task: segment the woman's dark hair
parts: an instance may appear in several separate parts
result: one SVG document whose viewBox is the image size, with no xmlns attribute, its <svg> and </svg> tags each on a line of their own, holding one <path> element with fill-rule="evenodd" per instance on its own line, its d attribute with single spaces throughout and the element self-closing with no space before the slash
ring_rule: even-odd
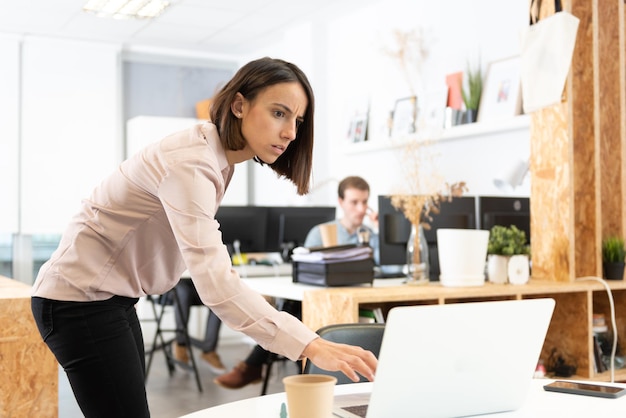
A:
<svg viewBox="0 0 626 418">
<path fill-rule="evenodd" d="M 306 75 L 295 65 L 282 60 L 265 57 L 250 62 L 240 68 L 230 81 L 224 86 L 214 98 L 210 111 L 211 120 L 217 127 L 224 148 L 230 150 L 240 150 L 245 147 L 246 141 L 241 132 L 241 121 L 231 113 L 231 105 L 237 93 L 241 93 L 247 101 L 253 101 L 261 91 L 273 85 L 288 82 L 298 82 L 304 89 L 308 100 L 308 104 L 303 121 L 297 131 L 296 139 L 290 143 L 285 152 L 273 163 L 268 165 L 281 177 L 285 177 L 295 183 L 299 196 L 308 193 L 312 162 L 314 131 L 314 97 L 312 89 Z M 262 160 L 254 158 L 258 163 L 265 164 Z"/>
</svg>

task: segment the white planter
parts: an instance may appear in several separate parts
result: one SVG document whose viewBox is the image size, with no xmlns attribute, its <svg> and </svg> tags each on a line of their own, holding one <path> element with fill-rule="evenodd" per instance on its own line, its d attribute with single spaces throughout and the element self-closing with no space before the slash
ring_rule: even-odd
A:
<svg viewBox="0 0 626 418">
<path fill-rule="evenodd" d="M 508 273 L 509 283 L 514 284 L 525 284 L 529 281 L 530 273 L 529 259 L 528 255 L 515 255 L 510 257 L 508 265 Z"/>
<path fill-rule="evenodd" d="M 447 229 L 441 228 L 437 230 L 437 244 L 440 268 L 440 281 L 443 286 L 453 287 L 470 286 L 480 286 L 485 284 L 485 266 L 489 231 L 485 230 L 459 229 Z"/>
<path fill-rule="evenodd" d="M 509 256 L 499 255 L 493 254 L 489 254 L 487 261 L 487 275 L 489 282 L 496 284 L 506 284 L 508 280 L 508 268 Z"/>
</svg>

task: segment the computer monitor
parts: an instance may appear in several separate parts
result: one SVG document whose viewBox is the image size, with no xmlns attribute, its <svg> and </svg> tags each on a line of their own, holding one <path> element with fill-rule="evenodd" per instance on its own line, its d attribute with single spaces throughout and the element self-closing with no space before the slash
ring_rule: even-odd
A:
<svg viewBox="0 0 626 418">
<path fill-rule="evenodd" d="M 441 201 L 439 213 L 430 213 L 430 229 L 424 229 L 424 233 L 429 249 L 429 256 L 430 278 L 432 282 L 438 280 L 440 272 L 438 255 L 436 230 L 440 228 L 476 229 L 476 199 L 472 197 L 456 197 L 449 201 Z M 402 211 L 392 206 L 390 196 L 378 196 L 379 224 L 379 240 L 380 262 L 381 266 L 406 264 L 406 247 L 410 232 L 411 225 L 404 215 Z"/>
<path fill-rule="evenodd" d="M 231 256 L 235 253 L 234 242 L 239 240 L 240 246 L 241 253 L 257 252 L 265 252 L 266 235 L 268 215 L 268 208 L 255 206 L 221 206 L 216 213 L 216 219 L 219 223 L 222 234 L 222 240 L 226 244 Z"/>
<path fill-rule="evenodd" d="M 297 207 L 288 206 L 286 207 L 269 207 L 268 226 L 268 230 L 266 244 L 267 251 L 277 251 L 281 252 L 285 261 L 289 261 L 289 257 L 291 252 L 295 247 L 304 245 L 304 242 L 309 231 L 316 225 L 334 220 L 336 217 L 336 211 L 335 207 L 325 206 L 319 206 Z"/>
<path fill-rule="evenodd" d="M 478 205 L 480 224 L 480 228 L 484 230 L 490 230 L 494 225 L 499 225 L 508 227 L 514 225 L 519 229 L 525 232 L 529 244 L 531 240 L 530 227 L 530 198 L 526 197 L 509 197 L 487 196 L 481 196 L 478 200 Z"/>
<path fill-rule="evenodd" d="M 383 266 L 406 265 L 406 252 L 407 242 L 410 234 L 411 224 L 406 218 L 401 210 L 395 208 L 391 203 L 391 198 L 388 196 L 378 196 L 379 247 L 379 264 Z"/>
</svg>

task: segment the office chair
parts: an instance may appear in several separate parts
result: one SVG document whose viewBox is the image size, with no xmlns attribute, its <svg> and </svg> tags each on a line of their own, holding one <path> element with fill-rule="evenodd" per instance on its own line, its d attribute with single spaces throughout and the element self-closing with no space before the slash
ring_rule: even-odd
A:
<svg viewBox="0 0 626 418">
<path fill-rule="evenodd" d="M 165 338 L 164 333 L 174 333 L 178 330 L 175 328 L 164 328 L 162 325 L 162 320 L 167 308 L 175 306 L 177 309 L 181 309 L 178 294 L 175 287 L 161 296 L 147 296 L 147 300 L 150 302 L 154 316 L 154 321 L 156 324 L 156 329 L 152 345 L 145 353 L 148 357 L 145 376 L 145 381 L 147 381 L 154 353 L 159 350 L 163 351 L 170 377 L 172 376 L 176 365 L 186 370 L 193 371 L 199 392 L 203 391 L 199 373 L 192 350 L 191 340 L 186 326 L 181 330 L 184 336 L 190 360 L 190 364 L 182 362 L 174 358 L 171 346 L 176 337 Z"/>
<path fill-rule="evenodd" d="M 265 375 L 263 379 L 263 383 L 260 396 L 266 395 L 271 375 L 271 372 L 274 364 L 278 362 L 283 363 L 290 362 L 291 360 L 283 356 L 274 353 L 270 353 L 266 362 Z M 302 371 L 302 361 L 297 359 L 296 363 L 299 371 Z"/>
<path fill-rule="evenodd" d="M 384 332 L 385 325 L 380 323 L 351 323 L 349 324 L 339 324 L 331 325 L 320 328 L 317 332 L 320 337 L 329 341 L 346 344 L 359 346 L 370 351 L 378 358 Z M 337 384 L 343 384 L 354 383 L 346 376 L 341 372 L 330 372 L 319 368 L 310 361 L 306 361 L 303 372 L 309 374 L 323 374 L 335 376 L 337 379 Z M 361 376 L 361 383 L 368 380 Z"/>
</svg>

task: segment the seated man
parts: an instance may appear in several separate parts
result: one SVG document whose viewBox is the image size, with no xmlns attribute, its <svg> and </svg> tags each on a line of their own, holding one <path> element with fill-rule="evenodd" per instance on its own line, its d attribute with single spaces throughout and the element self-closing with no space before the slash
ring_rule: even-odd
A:
<svg viewBox="0 0 626 418">
<path fill-rule="evenodd" d="M 331 222 L 335 224 L 337 233 L 336 241 L 338 245 L 347 244 L 356 244 L 360 242 L 359 235 L 365 229 L 369 244 L 373 249 L 375 261 L 378 262 L 378 250 L 379 244 L 377 232 L 362 223 L 367 215 L 372 223 L 377 224 L 377 213 L 372 211 L 368 205 L 368 201 L 370 192 L 369 185 L 362 177 L 350 176 L 340 182 L 338 188 L 338 204 L 343 213 L 341 218 Z M 263 374 L 263 366 L 266 362 L 270 353 L 257 344 L 246 359 L 235 366 L 231 371 L 216 378 L 214 382 L 223 387 L 231 389 L 239 389 L 249 384 L 261 382 Z M 306 247 L 318 247 L 323 245 L 319 224 L 311 229 L 307 235 L 304 245 Z M 281 309 L 299 318 L 301 317 L 301 303 L 297 301 L 283 301 Z"/>
<path fill-rule="evenodd" d="M 212 372 L 217 374 L 224 373 L 226 370 L 219 356 L 216 351 L 221 325 L 221 319 L 209 309 L 206 328 L 205 335 L 203 340 L 191 340 L 192 345 L 196 346 L 203 351 L 201 358 L 206 361 L 209 368 Z M 176 290 L 180 304 L 180 306 L 174 306 L 175 312 L 176 329 L 179 330 L 187 326 L 191 306 L 204 306 L 193 284 L 192 280 L 182 279 L 176 286 Z M 190 362 L 183 332 L 176 331 L 176 339 L 173 343 L 172 351 L 175 359 L 186 363 Z"/>
</svg>

